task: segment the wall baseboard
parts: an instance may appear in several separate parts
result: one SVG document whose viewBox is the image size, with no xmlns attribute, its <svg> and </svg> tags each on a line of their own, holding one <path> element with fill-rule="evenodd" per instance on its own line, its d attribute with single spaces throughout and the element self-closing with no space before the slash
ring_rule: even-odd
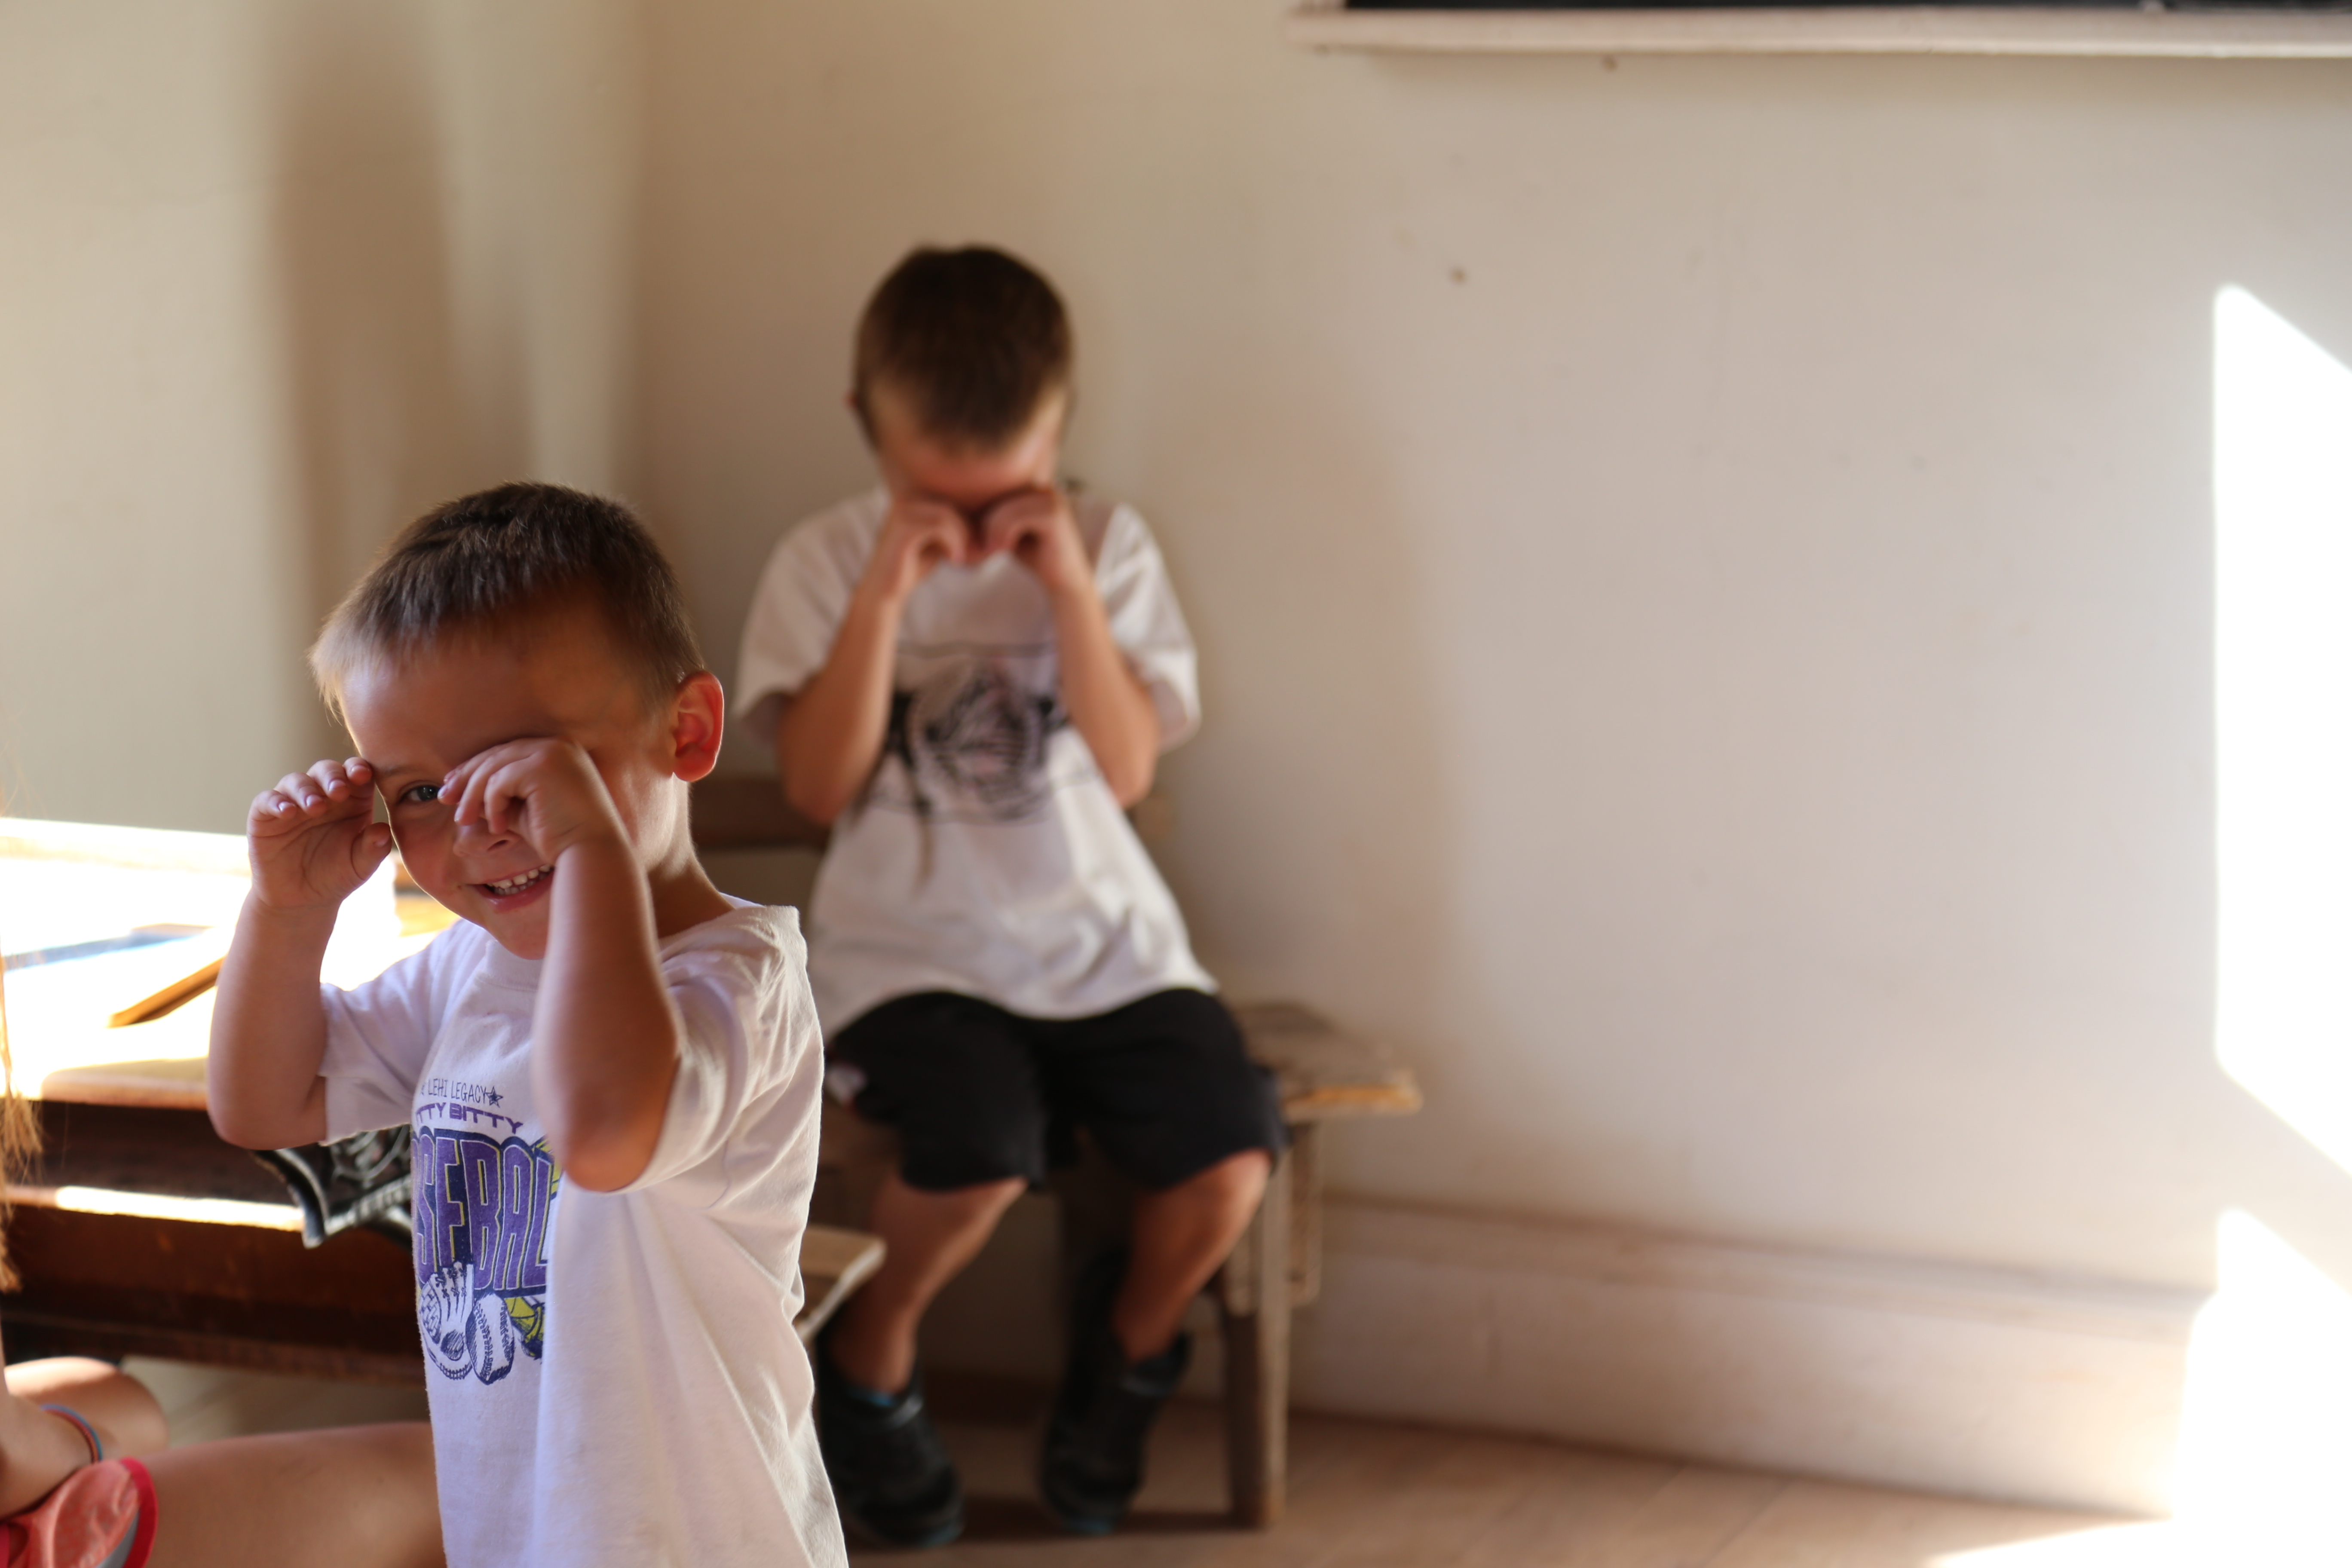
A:
<svg viewBox="0 0 2352 1568">
<path fill-rule="evenodd" d="M 1665 1237 L 1619 1228 L 1443 1213 L 1336 1197 L 1329 1203 L 1324 1299 L 1299 1318 L 1293 1397 L 1301 1408 L 1513 1432 L 1861 1481 L 2019 1501 L 2153 1514 L 2167 1512 L 2190 1329 L 2202 1295 L 2126 1284 Z"/>
<path fill-rule="evenodd" d="M 1988 1499 L 2153 1515 L 2167 1512 L 2190 1329 L 2203 1295 L 2127 1284 L 1664 1236 L 1622 1227 L 1417 1209 L 1335 1195 L 1327 1200 L 1324 1296 L 1297 1317 L 1292 1395 L 1300 1409 L 1537 1436 L 1611 1447 Z M 924 1354 L 933 1365 L 1048 1381 L 1059 1373 L 1055 1206 L 1034 1196 L 1017 1204 L 979 1262 L 950 1288 L 924 1327 Z M 1196 1360 L 1188 1392 L 1214 1399 L 1223 1381 L 1213 1312 L 1196 1303 Z"/>
</svg>

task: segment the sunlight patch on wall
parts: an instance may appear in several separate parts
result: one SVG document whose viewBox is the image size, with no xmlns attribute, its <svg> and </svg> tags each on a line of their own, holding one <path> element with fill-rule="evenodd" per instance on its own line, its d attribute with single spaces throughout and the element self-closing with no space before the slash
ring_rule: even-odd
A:
<svg viewBox="0 0 2352 1568">
<path fill-rule="evenodd" d="M 2234 1211 L 2221 1216 L 2218 1237 L 2221 1288 L 2199 1316 L 2192 1333 L 2175 1485 L 2175 1521 L 2097 1529 L 1933 1558 L 1934 1568 L 2337 1568 L 2352 1561 L 2352 1510 L 2344 1507 L 2345 1478 L 2352 1475 L 2352 1296 L 2256 1219 Z"/>
<path fill-rule="evenodd" d="M 2217 1057 L 2231 1078 L 2348 1171 L 2352 1171 L 2352 371 L 2245 289 L 2226 286 L 2214 301 L 2215 643 L 2218 880 Z M 2352 1563 L 2352 1510 L 2340 1503 L 2352 1467 L 2352 1296 L 2252 1215 L 2224 1214 L 2217 1236 L 2220 1287 L 2192 1331 L 2171 1521 L 2089 1530 L 1931 1559 L 1936 1568 L 2291 1568 Z"/>
<path fill-rule="evenodd" d="M 2347 1476 L 2352 1478 L 2352 1296 L 2256 1219 L 2234 1211 L 2222 1216 L 2219 1234 L 2221 1289 L 2200 1316 L 2192 1336 L 2176 1493 L 2180 1519 L 2213 1559 L 2284 1568 L 2352 1563 L 2352 1510 L 2344 1506 Z"/>
<path fill-rule="evenodd" d="M 2243 289 L 2223 288 L 2215 301 L 2215 519 L 2219 918 L 2217 1048 L 2221 1065 L 2237 1081 L 2347 1169 L 2352 1169 L 2352 372 Z"/>
</svg>

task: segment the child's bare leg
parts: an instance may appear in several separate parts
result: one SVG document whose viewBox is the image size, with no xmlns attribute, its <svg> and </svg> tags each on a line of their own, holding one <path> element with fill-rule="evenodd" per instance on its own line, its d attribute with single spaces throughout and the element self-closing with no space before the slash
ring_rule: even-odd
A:
<svg viewBox="0 0 2352 1568">
<path fill-rule="evenodd" d="M 81 1357 L 54 1357 L 17 1363 L 5 1369 L 6 1392 L 35 1405 L 59 1405 L 70 1407 L 98 1429 L 109 1457 L 142 1456 L 163 1448 L 169 1438 L 162 1408 L 145 1386 L 108 1363 Z"/>
<path fill-rule="evenodd" d="M 1016 1177 L 937 1193 L 914 1188 L 892 1173 L 877 1194 L 867 1225 L 885 1240 L 887 1250 L 883 1267 L 846 1303 L 826 1342 L 835 1365 L 851 1382 L 879 1393 L 895 1393 L 906 1386 L 913 1374 L 917 1329 L 930 1301 L 977 1254 L 1007 1208 L 1025 1191 L 1026 1183 Z"/>
<path fill-rule="evenodd" d="M 1236 1243 L 1258 1207 L 1271 1170 L 1271 1158 L 1261 1150 L 1233 1155 L 1171 1189 L 1139 1194 L 1135 1201 L 1128 1271 L 1112 1310 L 1112 1327 L 1130 1362 L 1144 1361 L 1168 1348 L 1179 1331 L 1186 1310 Z"/>
<path fill-rule="evenodd" d="M 265 1568 L 270 1565 L 333 1564 L 335 1568 L 431 1568 L 443 1561 L 429 1428 L 419 1422 L 222 1439 L 163 1452 L 145 1459 L 157 1492 L 157 1530 L 150 1563 L 156 1568 Z"/>
</svg>

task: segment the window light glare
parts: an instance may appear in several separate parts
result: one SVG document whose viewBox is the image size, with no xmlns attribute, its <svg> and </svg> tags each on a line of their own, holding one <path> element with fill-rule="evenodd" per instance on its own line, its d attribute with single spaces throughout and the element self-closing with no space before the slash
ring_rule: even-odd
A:
<svg viewBox="0 0 2352 1568">
<path fill-rule="evenodd" d="M 2227 287 L 2216 297 L 2214 443 L 2219 919 L 2217 1052 L 2226 1072 L 2340 1163 L 2352 1169 L 2352 371 L 2242 288 Z"/>
</svg>

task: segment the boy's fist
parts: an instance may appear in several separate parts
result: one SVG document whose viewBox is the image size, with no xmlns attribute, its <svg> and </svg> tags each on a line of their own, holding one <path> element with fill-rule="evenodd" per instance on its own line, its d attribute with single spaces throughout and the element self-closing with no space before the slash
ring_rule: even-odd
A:
<svg viewBox="0 0 2352 1568">
<path fill-rule="evenodd" d="M 960 511 L 942 502 L 917 496 L 894 498 L 870 559 L 866 581 L 891 603 L 901 603 L 938 565 L 968 563 L 976 556 L 974 531 Z"/>
<path fill-rule="evenodd" d="M 529 847 L 543 863 L 552 865 L 573 845 L 600 836 L 626 842 L 626 834 L 612 797 L 588 754 L 576 743 L 563 739 L 538 738 L 505 742 L 484 751 L 451 770 L 443 780 L 440 798 L 451 806 L 452 819 L 460 829 L 470 826 L 494 837 L 511 836 Z"/>
<path fill-rule="evenodd" d="M 255 897 L 277 909 L 334 908 L 373 875 L 394 847 L 390 826 L 373 822 L 373 771 L 363 760 L 353 758 L 342 763 L 320 761 L 305 773 L 290 774 L 255 799 L 248 816 L 248 846 Z"/>
<path fill-rule="evenodd" d="M 1051 593 L 1055 595 L 1092 583 L 1092 568 L 1067 495 L 1058 488 L 1044 487 L 1024 490 L 995 502 L 980 520 L 981 549 L 983 555 L 1008 551 Z"/>
</svg>

